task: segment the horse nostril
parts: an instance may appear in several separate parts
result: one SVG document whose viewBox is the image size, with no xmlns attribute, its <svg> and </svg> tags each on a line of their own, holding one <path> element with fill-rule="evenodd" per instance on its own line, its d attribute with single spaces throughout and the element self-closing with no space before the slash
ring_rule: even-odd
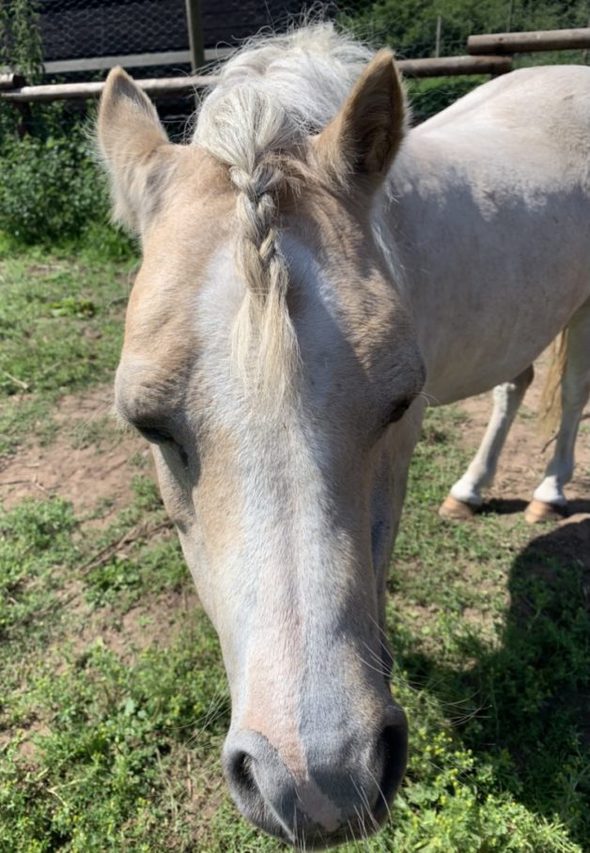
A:
<svg viewBox="0 0 590 853">
<path fill-rule="evenodd" d="M 389 809 L 389 805 L 401 783 L 406 767 L 408 746 L 407 727 L 404 718 L 403 722 L 393 725 L 386 726 L 379 737 L 377 748 L 382 757 L 382 770 L 380 782 L 380 788 L 374 808 L 374 815 L 379 821 L 384 819 Z"/>
<path fill-rule="evenodd" d="M 258 788 L 254 779 L 252 766 L 253 760 L 251 756 L 245 751 L 236 751 L 236 753 L 229 758 L 226 764 L 226 771 L 230 782 L 234 787 L 237 793 L 245 799 L 250 799 L 258 794 Z"/>
<path fill-rule="evenodd" d="M 256 825 L 284 840 L 292 839 L 289 824 L 295 810 L 295 798 L 293 780 L 275 750 L 262 735 L 252 731 L 244 730 L 229 734 L 224 748 L 223 759 L 224 770 L 232 796 L 241 812 Z M 289 819 L 283 822 L 282 811 L 288 812 Z"/>
</svg>

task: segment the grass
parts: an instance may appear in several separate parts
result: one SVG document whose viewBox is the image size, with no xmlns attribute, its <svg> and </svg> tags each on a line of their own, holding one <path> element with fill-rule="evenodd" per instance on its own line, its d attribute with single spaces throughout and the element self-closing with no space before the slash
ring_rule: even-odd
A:
<svg viewBox="0 0 590 853">
<path fill-rule="evenodd" d="M 51 255 L 42 249 L 14 252 L 0 239 L 0 388 L 0 454 L 12 450 L 32 431 L 41 441 L 49 441 L 55 435 L 55 424 L 51 416 L 61 395 L 87 387 L 90 384 L 110 379 L 122 341 L 122 320 L 135 259 L 98 261 L 90 252 L 82 253 L 74 260 L 68 255 Z"/>
<path fill-rule="evenodd" d="M 23 502 L 0 516 L 0 851 L 279 851 L 282 847 L 241 821 L 228 797 L 218 760 L 231 709 L 216 636 L 198 605 L 175 538 L 169 530 L 154 486 L 137 467 L 132 500 L 105 529 L 87 524 L 63 498 Z M 588 522 L 532 533 L 517 515 L 485 514 L 472 525 L 444 525 L 434 511 L 464 464 L 460 413 L 451 409 L 431 412 L 412 466 L 408 501 L 389 582 L 388 628 L 397 655 L 392 688 L 409 715 L 411 738 L 410 766 L 387 828 L 376 838 L 344 850 L 461 853 L 497 851 L 572 853 L 587 850 L 590 836 L 590 728 L 588 724 L 590 647 Z M 2 418 L 12 425 L 4 451 L 16 453 L 24 431 L 30 440 L 52 441 L 56 428 L 48 429 L 60 397 L 105 380 L 116 364 L 129 263 L 39 256 L 35 252 L 8 256 L 1 261 L 3 369 L 29 386 L 27 390 L 3 380 Z M 77 438 L 85 446 L 101 447 L 108 424 L 100 423 Z"/>
</svg>

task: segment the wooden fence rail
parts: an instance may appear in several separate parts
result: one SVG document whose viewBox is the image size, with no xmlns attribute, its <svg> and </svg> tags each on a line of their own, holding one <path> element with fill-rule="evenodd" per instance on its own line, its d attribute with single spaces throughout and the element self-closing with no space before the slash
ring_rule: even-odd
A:
<svg viewBox="0 0 590 853">
<path fill-rule="evenodd" d="M 512 65 L 511 57 L 490 55 L 482 56 L 462 56 L 416 59 L 406 59 L 398 60 L 398 65 L 404 76 L 410 78 L 420 78 L 442 76 L 489 74 L 495 75 L 510 72 Z"/>
<path fill-rule="evenodd" d="M 565 29 L 546 31 L 517 32 L 474 35 L 469 36 L 467 44 L 468 52 L 473 55 L 486 54 L 495 54 L 510 55 L 516 53 L 573 49 L 590 49 L 590 28 Z"/>
<path fill-rule="evenodd" d="M 99 97 L 104 87 L 104 82 L 82 82 L 70 83 L 15 87 L 12 91 L 0 91 L 0 100 L 17 103 L 49 102 L 59 100 L 75 100 L 95 98 Z M 162 97 L 186 94 L 190 94 L 197 88 L 201 88 L 215 84 L 216 78 L 212 76 L 186 76 L 177 78 L 137 79 L 136 83 L 148 94 L 153 97 Z"/>
<path fill-rule="evenodd" d="M 495 75 L 505 73 L 511 69 L 511 61 L 510 57 L 485 56 L 450 57 L 400 60 L 398 64 L 403 74 L 409 78 L 482 74 L 491 74 Z M 22 103 L 44 102 L 93 98 L 99 97 L 104 86 L 104 82 L 85 82 L 29 86 L 13 84 L 15 88 L 3 87 L 0 76 L 0 99 L 11 102 Z M 217 80 L 213 75 L 206 76 L 189 76 L 168 78 L 140 79 L 136 81 L 145 92 L 155 98 L 168 97 L 178 95 L 190 94 L 196 89 L 214 85 Z M 13 76 L 16 84 L 22 81 Z"/>
</svg>

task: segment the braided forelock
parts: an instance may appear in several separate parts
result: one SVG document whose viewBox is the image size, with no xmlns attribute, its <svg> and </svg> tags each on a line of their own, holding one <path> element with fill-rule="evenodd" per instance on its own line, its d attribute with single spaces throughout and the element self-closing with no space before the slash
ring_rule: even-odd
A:
<svg viewBox="0 0 590 853">
<path fill-rule="evenodd" d="M 232 347 L 236 366 L 247 384 L 279 401 L 291 387 L 298 362 L 297 339 L 287 306 L 288 270 L 278 245 L 279 228 L 277 199 L 279 191 L 288 181 L 279 164 L 281 159 L 276 154 L 295 151 L 304 137 L 304 131 L 293 118 L 265 93 L 246 83 L 233 89 L 215 101 L 215 108 L 202 115 L 207 126 L 201 126 L 199 135 L 202 143 L 215 157 L 228 165 L 230 179 L 237 191 L 236 213 L 239 226 L 237 238 L 237 264 L 246 284 L 246 292 L 232 328 Z"/>
</svg>

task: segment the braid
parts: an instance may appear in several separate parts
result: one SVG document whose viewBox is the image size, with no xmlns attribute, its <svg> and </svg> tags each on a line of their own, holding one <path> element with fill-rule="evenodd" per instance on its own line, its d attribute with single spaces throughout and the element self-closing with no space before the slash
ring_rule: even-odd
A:
<svg viewBox="0 0 590 853">
<path fill-rule="evenodd" d="M 278 218 L 277 199 L 280 188 L 292 181 L 280 166 L 280 155 L 290 154 L 292 158 L 305 137 L 305 131 L 297 116 L 290 113 L 270 93 L 259 89 L 257 82 L 246 79 L 227 87 L 221 86 L 207 98 L 199 116 L 196 138 L 214 157 L 228 166 L 230 180 L 237 191 L 236 214 L 238 223 L 237 248 L 237 264 L 246 283 L 246 293 L 232 329 L 232 346 L 236 365 L 246 383 L 279 401 L 291 387 L 298 360 L 297 338 L 287 308 L 288 271 L 278 245 Z"/>
<path fill-rule="evenodd" d="M 241 226 L 238 250 L 241 268 L 252 291 L 259 297 L 264 297 L 264 293 L 258 293 L 259 288 L 265 284 L 271 264 L 277 256 L 275 218 L 276 220 L 276 206 L 273 191 L 281 179 L 280 172 L 265 164 L 261 164 L 254 169 L 251 175 L 236 166 L 229 169 L 232 182 L 239 192 L 236 213 Z"/>
<path fill-rule="evenodd" d="M 238 191 L 236 212 L 240 228 L 237 245 L 237 261 L 246 281 L 246 294 L 235 321 L 232 337 L 235 360 L 242 375 L 248 382 L 253 379 L 259 390 L 276 395 L 275 399 L 280 400 L 289 388 L 298 359 L 297 340 L 287 307 L 288 271 L 278 246 L 276 194 L 284 178 L 280 169 L 273 163 L 267 161 L 258 164 L 250 171 L 233 165 L 230 170 L 230 179 Z"/>
</svg>

